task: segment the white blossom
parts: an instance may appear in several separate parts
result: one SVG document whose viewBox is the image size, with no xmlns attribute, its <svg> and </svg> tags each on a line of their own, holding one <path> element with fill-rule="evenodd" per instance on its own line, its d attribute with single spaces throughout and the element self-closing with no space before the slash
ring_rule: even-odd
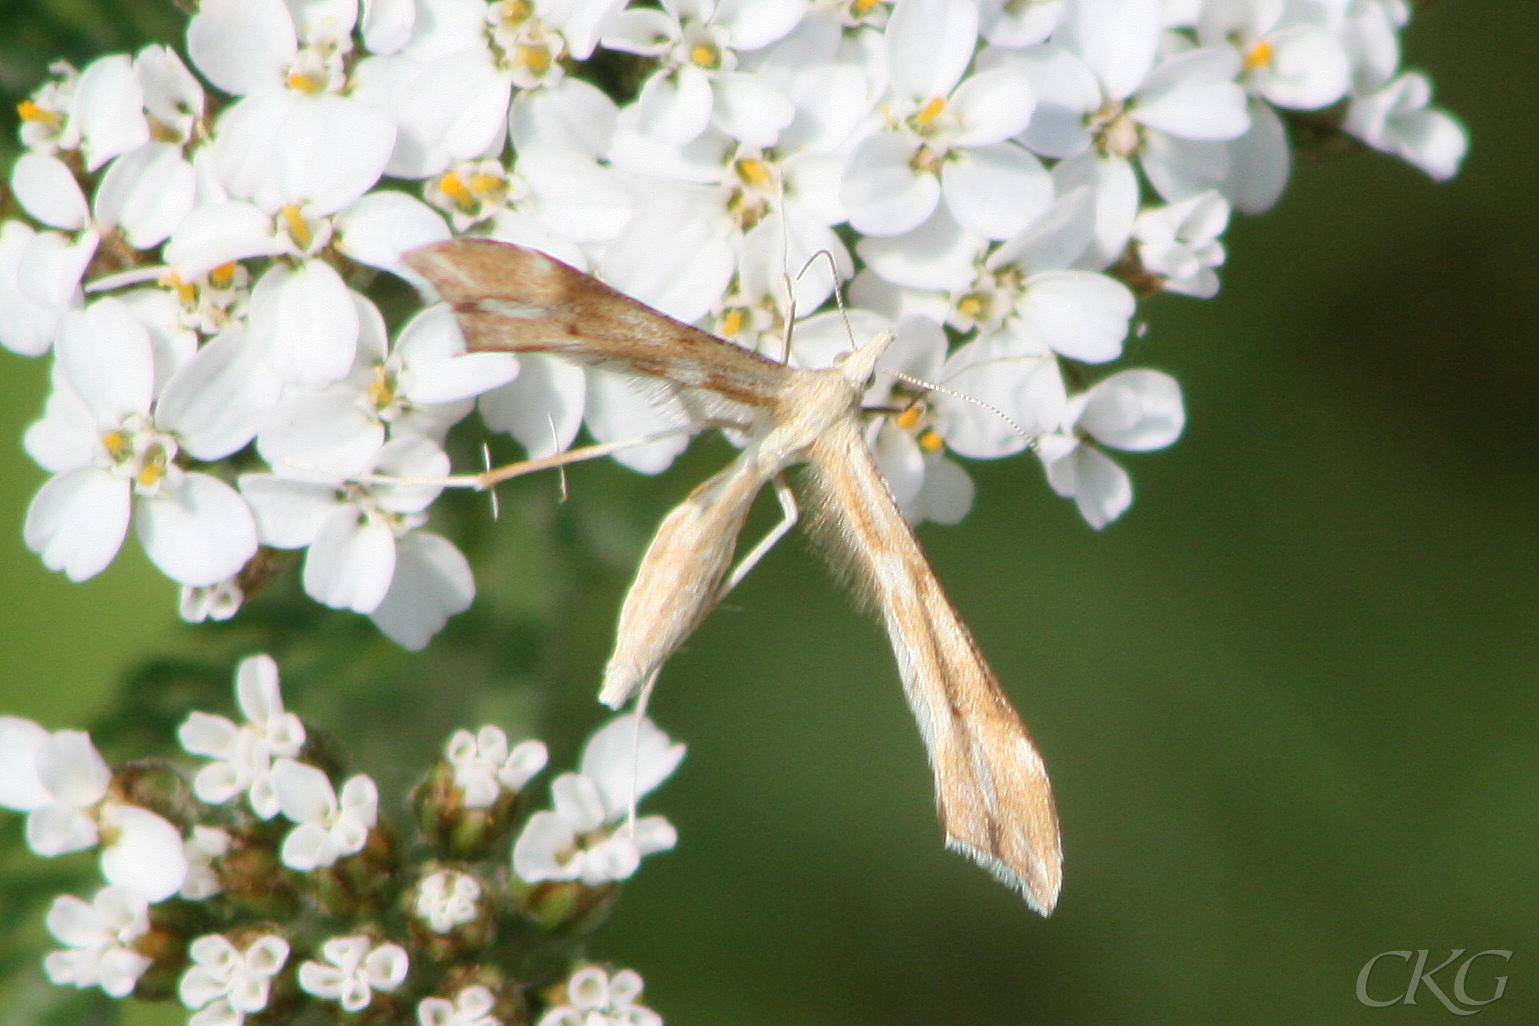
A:
<svg viewBox="0 0 1539 1026">
<path fill-rule="evenodd" d="M 1046 469 L 1049 483 L 1060 496 L 1074 499 L 1082 516 L 1094 528 L 1101 529 L 1124 512 L 1132 500 L 1131 482 L 1124 470 L 1101 451 L 1091 440 L 1107 447 L 1135 452 L 1152 451 L 1172 444 L 1184 428 L 1185 412 L 1179 384 L 1166 373 L 1144 369 L 1132 369 L 1112 375 L 1070 401 L 1063 431 L 1040 439 L 1037 451 Z"/>
<path fill-rule="evenodd" d="M 685 745 L 672 743 L 651 721 L 628 715 L 614 718 L 591 737 L 584 747 L 579 773 L 564 773 L 552 783 L 553 810 L 534 813 L 513 846 L 513 871 L 528 884 L 548 880 L 580 880 L 589 887 L 631 877 L 645 855 L 673 848 L 678 838 L 675 829 L 663 816 L 649 816 L 623 823 L 634 804 L 670 776 L 684 756 Z"/>
<path fill-rule="evenodd" d="M 184 856 L 187 863 L 187 872 L 179 892 L 179 896 L 190 901 L 204 900 L 221 892 L 223 885 L 214 863 L 228 853 L 232 840 L 227 832 L 218 828 L 195 825 L 191 835 L 184 841 Z"/>
<path fill-rule="evenodd" d="M 188 951 L 192 964 L 183 974 L 178 985 L 178 996 L 184 1006 L 195 1011 L 188 1026 L 241 1026 L 247 1015 L 263 1011 L 268 1004 L 273 978 L 281 971 L 289 956 L 290 946 L 284 938 L 275 934 L 263 934 L 253 939 L 242 950 L 221 934 L 210 934 L 193 939 Z"/>
<path fill-rule="evenodd" d="M 44 967 L 49 979 L 57 985 L 81 988 L 99 987 L 109 996 L 121 998 L 133 991 L 139 977 L 151 966 L 152 960 L 133 948 L 133 943 L 149 931 L 148 904 L 143 896 L 128 888 L 109 886 L 98 891 L 90 904 L 69 894 L 55 899 L 47 915 L 48 930 L 65 948 L 45 956 Z"/>
<path fill-rule="evenodd" d="M 306 736 L 303 724 L 295 714 L 285 711 L 279 686 L 279 672 L 276 664 L 268 655 L 255 655 L 240 662 L 235 677 L 236 700 L 247 722 L 238 726 L 224 717 L 193 711 L 177 731 L 181 746 L 191 754 L 204 756 L 214 761 L 200 769 L 194 780 L 194 791 L 199 799 L 210 804 L 224 804 L 244 792 L 253 812 L 262 819 L 270 819 L 279 812 L 279 802 L 269 773 L 274 757 L 295 757 L 301 752 Z"/>
<path fill-rule="evenodd" d="M 551 1006 L 538 1021 L 537 1026 L 662 1026 L 663 1020 L 656 1012 L 639 1004 L 644 982 L 639 974 L 627 968 L 611 974 L 596 966 L 585 966 L 576 970 L 568 979 L 565 990 L 565 1003 Z"/>
<path fill-rule="evenodd" d="M 285 837 L 280 855 L 284 865 L 301 872 L 332 866 L 338 859 L 362 851 L 377 821 L 378 791 L 372 779 L 362 774 L 351 777 L 344 784 L 339 796 L 326 774 L 318 768 L 285 757 L 274 762 L 270 781 L 284 816 L 297 825 Z"/>
<path fill-rule="evenodd" d="M 374 945 L 368 936 L 333 937 L 322 945 L 321 951 L 324 962 L 308 960 L 301 964 L 298 974 L 300 989 L 318 998 L 337 1001 L 344 1012 L 357 1012 L 369 1006 L 375 992 L 391 992 L 404 981 L 409 969 L 409 959 L 404 949 L 393 943 Z"/>
<path fill-rule="evenodd" d="M 1230 205 L 1214 190 L 1178 203 L 1145 210 L 1135 222 L 1133 236 L 1137 242 L 1140 262 L 1145 269 L 1161 276 L 1166 290 L 1202 298 L 1210 298 L 1218 293 L 1219 283 L 1215 269 L 1224 263 L 1226 256 L 1221 238 L 1229 223 Z"/>
<path fill-rule="evenodd" d="M 478 915 L 482 888 L 478 881 L 468 874 L 447 870 L 440 870 L 423 878 L 417 888 L 413 907 L 416 917 L 427 923 L 432 932 L 446 934 L 456 927 L 474 921 Z"/>
<path fill-rule="evenodd" d="M 417 1006 L 417 1015 L 420 1026 L 503 1026 L 502 1021 L 492 1014 L 495 1004 L 495 996 L 486 986 L 472 985 L 461 990 L 452 1000 L 439 997 L 424 998 Z"/>
<path fill-rule="evenodd" d="M 506 732 L 494 725 L 485 725 L 475 735 L 467 730 L 457 730 L 446 743 L 445 758 L 453 769 L 454 782 L 463 794 L 463 804 L 468 808 L 487 808 L 494 804 L 503 790 L 517 793 L 534 776 L 545 767 L 548 757 L 546 746 L 538 740 L 524 740 L 510 751 Z"/>
</svg>

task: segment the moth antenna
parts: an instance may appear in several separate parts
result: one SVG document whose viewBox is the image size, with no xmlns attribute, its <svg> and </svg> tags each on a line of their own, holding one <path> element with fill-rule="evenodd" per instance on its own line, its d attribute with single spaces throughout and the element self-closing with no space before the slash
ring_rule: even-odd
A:
<svg viewBox="0 0 1539 1026">
<path fill-rule="evenodd" d="M 854 336 L 842 291 L 837 264 L 829 250 L 821 249 L 808 258 L 796 276 L 796 280 L 801 280 L 820 257 L 828 263 L 832 284 L 833 296 L 851 344 L 852 351 L 859 348 Z"/>
<path fill-rule="evenodd" d="M 976 397 L 940 384 L 931 382 L 893 369 L 883 368 L 884 372 L 919 389 L 940 393 L 971 404 L 994 414 L 1007 424 L 1013 431 L 1028 441 L 1028 448 L 1034 450 L 1037 446 L 1038 436 L 1030 434 L 1017 422 L 1002 410 Z M 917 400 L 916 396 L 905 409 L 911 408 Z"/>
<path fill-rule="evenodd" d="M 492 521 L 497 522 L 500 518 L 500 508 L 499 497 L 494 486 L 488 489 Z M 490 473 L 492 469 L 492 463 L 489 443 L 483 442 L 481 448 L 483 468 L 484 473 Z"/>
</svg>

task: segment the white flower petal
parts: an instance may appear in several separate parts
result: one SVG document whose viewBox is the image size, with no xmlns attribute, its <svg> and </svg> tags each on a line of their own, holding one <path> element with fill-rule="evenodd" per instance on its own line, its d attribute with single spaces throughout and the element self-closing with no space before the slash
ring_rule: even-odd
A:
<svg viewBox="0 0 1539 1026">
<path fill-rule="evenodd" d="M 84 467 L 54 477 L 45 483 L 29 505 L 24 528 L 24 539 L 29 549 L 39 555 L 50 570 L 63 571 L 73 581 L 82 581 L 97 575 L 110 564 L 120 547 L 130 519 L 130 484 L 94 467 Z"/>
<path fill-rule="evenodd" d="M 530 458 L 541 458 L 566 449 L 575 437 L 582 423 L 586 392 L 586 376 L 581 367 L 558 358 L 540 354 L 524 354 L 519 357 L 519 374 L 512 382 L 482 395 L 478 401 L 482 419 L 490 430 L 507 432 L 524 447 Z"/>
<path fill-rule="evenodd" d="M 314 540 L 326 518 L 338 505 L 335 487 L 328 485 L 287 480 L 268 474 L 244 474 L 239 478 L 239 487 L 252 512 L 262 544 L 284 549 L 308 546 Z"/>
<path fill-rule="evenodd" d="M 142 250 L 151 249 L 167 239 L 193 208 L 195 196 L 195 174 L 191 165 L 181 157 L 180 146 L 157 143 L 145 146 L 114 161 L 103 177 L 95 196 L 96 216 L 104 227 L 120 226 L 130 246 Z"/>
<path fill-rule="evenodd" d="M 250 309 L 250 332 L 267 348 L 269 364 L 283 380 L 306 384 L 323 384 L 344 376 L 353 363 L 359 332 L 359 318 L 353 299 L 337 271 L 321 260 L 307 260 L 295 267 L 276 266 L 269 269 L 253 288 Z"/>
<path fill-rule="evenodd" d="M 1048 173 L 1037 158 L 1022 147 L 1011 143 L 1000 143 L 973 148 L 957 153 L 943 165 L 941 178 L 943 193 L 952 216 L 968 230 L 994 240 L 1006 239 L 1017 234 L 1039 217 L 1053 201 L 1053 183 Z"/>
<path fill-rule="evenodd" d="M 878 132 L 868 137 L 857 146 L 845 169 L 841 185 L 840 198 L 848 213 L 851 226 L 863 234 L 871 236 L 895 236 L 916 228 L 934 211 L 940 195 L 940 184 L 934 175 L 915 172 L 911 165 L 913 145 L 895 132 Z"/>
<path fill-rule="evenodd" d="M 894 6 L 886 31 L 886 38 L 892 90 L 898 95 L 925 99 L 950 95 L 970 61 L 977 45 L 978 13 L 975 0 L 900 0 Z"/>
<path fill-rule="evenodd" d="M 227 201 L 198 206 L 181 221 L 164 250 L 165 259 L 184 281 L 191 281 L 224 264 L 251 257 L 275 255 L 283 251 L 283 245 L 275 236 L 271 219 L 250 202 Z"/>
<path fill-rule="evenodd" d="M 46 730 L 34 722 L 16 717 L 0 716 L 0 807 L 22 812 L 29 812 L 50 803 L 52 797 L 38 775 L 37 758 L 49 736 Z"/>
<path fill-rule="evenodd" d="M 390 527 L 383 523 L 360 522 L 358 512 L 351 505 L 335 508 L 324 520 L 308 552 L 303 571 L 303 581 L 306 593 L 322 604 L 366 614 L 373 612 L 384 599 L 395 571 L 396 543 Z"/>
<path fill-rule="evenodd" d="M 1101 444 L 1128 451 L 1149 451 L 1166 447 L 1179 438 L 1185 422 L 1185 412 L 1179 383 L 1168 374 L 1148 369 L 1130 369 L 1115 374 L 1100 382 L 1090 390 L 1078 424 Z"/>
<path fill-rule="evenodd" d="M 381 631 L 409 651 L 420 651 L 452 616 L 468 608 L 475 595 L 474 579 L 467 560 L 451 542 L 431 532 L 415 531 L 398 542 L 396 569 L 386 596 L 370 615 Z"/>
<path fill-rule="evenodd" d="M 137 503 L 136 532 L 150 560 L 169 577 L 185 586 L 208 587 L 234 575 L 256 552 L 258 543 L 255 523 L 246 504 L 232 487 L 204 473 L 188 473 L 179 487 L 151 496 L 141 496 Z"/>
<path fill-rule="evenodd" d="M 189 24 L 187 34 L 189 56 L 200 72 L 217 87 L 231 95 L 243 95 L 282 84 L 285 69 L 297 51 L 294 23 L 287 8 L 280 0 L 204 0 Z"/>
<path fill-rule="evenodd" d="M 12 170 L 11 181 L 14 196 L 28 214 L 49 227 L 71 232 L 78 231 L 88 223 L 90 212 L 84 194 L 67 166 L 57 158 L 28 150 L 18 158 Z"/>
<path fill-rule="evenodd" d="M 173 825 L 158 815 L 134 806 L 109 804 L 104 812 L 103 825 L 118 832 L 117 839 L 103 850 L 100 860 L 102 873 L 109 883 L 135 891 L 153 904 L 171 897 L 180 889 L 188 869 L 181 835 Z"/>
<path fill-rule="evenodd" d="M 143 113 L 144 98 L 139 79 L 128 56 L 121 54 L 98 58 L 84 69 L 76 86 L 73 114 L 74 127 L 82 134 L 81 148 L 86 156 L 85 168 L 89 172 L 95 172 L 110 159 L 136 149 L 150 141 L 149 127 Z"/>
<path fill-rule="evenodd" d="M 1048 271 L 1029 279 L 1024 293 L 1017 305 L 1018 314 L 1053 350 L 1071 358 L 1093 363 L 1106 362 L 1120 356 L 1129 321 L 1136 307 L 1136 300 L 1125 285 L 1105 275 L 1077 270 Z"/>
<path fill-rule="evenodd" d="M 418 286 L 426 283 L 402 263 L 401 256 L 406 251 L 429 243 L 449 239 L 450 232 L 441 215 L 416 198 L 395 190 L 380 190 L 364 196 L 339 214 L 333 222 L 337 233 L 334 242 L 336 249 L 361 263 L 388 271 Z"/>
</svg>

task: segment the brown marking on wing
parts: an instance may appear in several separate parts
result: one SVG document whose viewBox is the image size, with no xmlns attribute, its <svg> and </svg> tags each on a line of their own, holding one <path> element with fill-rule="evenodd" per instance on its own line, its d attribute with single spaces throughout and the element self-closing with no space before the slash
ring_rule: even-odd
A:
<svg viewBox="0 0 1539 1026">
<path fill-rule="evenodd" d="M 466 238 L 431 244 L 407 253 L 404 262 L 430 281 L 443 299 L 452 305 L 471 350 L 552 353 L 592 365 L 650 377 L 682 390 L 702 389 L 735 403 L 761 410 L 771 408 L 790 374 L 787 367 L 674 319 L 549 256 L 530 249 L 490 240 Z"/>
<path fill-rule="evenodd" d="M 950 603 L 895 502 L 853 418 L 832 426 L 811 448 L 810 455 L 817 486 L 833 509 L 828 520 L 836 529 L 882 613 L 897 658 L 904 689 L 930 756 L 940 813 L 949 846 L 970 856 L 1004 883 L 1018 890 L 1033 909 L 1045 915 L 1054 908 L 1061 886 L 1061 848 L 1056 811 L 1043 760 L 964 623 Z"/>
</svg>

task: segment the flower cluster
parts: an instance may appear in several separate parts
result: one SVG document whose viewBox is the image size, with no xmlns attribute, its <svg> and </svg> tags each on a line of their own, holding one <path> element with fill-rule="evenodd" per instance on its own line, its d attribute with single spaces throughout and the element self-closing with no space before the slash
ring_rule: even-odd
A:
<svg viewBox="0 0 1539 1026">
<path fill-rule="evenodd" d="M 28 814 L 27 843 L 40 856 L 98 849 L 104 885 L 89 898 L 59 895 L 47 914 L 47 928 L 62 947 L 46 956 L 44 969 L 55 984 L 149 999 L 179 999 L 194 1026 L 240 1026 L 250 1014 L 303 1018 L 307 1007 L 342 1016 L 373 1008 L 385 1017 L 412 1014 L 425 1026 L 515 1026 L 546 1006 L 604 1010 L 616 1022 L 660 1023 L 656 1014 L 634 1005 L 641 979 L 628 970 L 613 977 L 582 961 L 574 942 L 600 922 L 644 855 L 674 847 L 676 832 L 663 816 L 634 817 L 634 803 L 672 774 L 685 752 L 649 720 L 623 715 L 600 728 L 584 745 L 580 773 L 563 774 L 552 786 L 555 810 L 525 815 L 525 785 L 546 766 L 546 746 L 532 739 L 513 746 L 497 726 L 456 732 L 411 798 L 419 832 L 408 840 L 382 816 L 377 786 L 364 774 L 341 778 L 331 758 L 309 744 L 303 722 L 283 708 L 276 664 L 262 654 L 240 663 L 235 689 L 246 723 L 193 711 L 178 731 L 184 750 L 207 759 L 196 769 L 137 763 L 112 771 L 83 732 L 48 732 L 30 721 L 0 717 L 0 806 Z M 508 966 L 542 965 L 539 978 L 514 979 Z"/>
<path fill-rule="evenodd" d="M 1442 180 L 1456 172 L 1467 144 L 1459 123 L 1431 106 L 1428 79 L 1399 65 L 1406 0 L 666 0 L 656 6 L 597 0 L 202 0 L 187 27 L 185 57 L 163 45 L 63 66 L 21 106 L 23 153 L 10 180 L 26 219 L 0 225 L 0 345 L 27 356 L 53 353 L 52 395 L 25 448 L 51 476 L 30 506 L 24 536 L 47 566 L 84 580 L 110 564 L 131 521 L 151 561 L 180 586 L 187 619 L 233 616 L 250 584 L 241 572 L 261 547 L 304 550 L 303 587 L 317 602 L 366 614 L 400 644 L 416 650 L 475 596 L 470 566 L 451 540 L 424 529 L 448 468 L 445 433 L 472 412 L 537 456 L 566 448 L 583 428 L 600 443 L 647 438 L 614 457 L 642 473 L 661 472 L 688 443 L 690 415 L 633 380 L 548 356 L 468 353 L 452 318 L 400 259 L 407 249 L 454 235 L 481 235 L 543 250 L 680 319 L 801 366 L 822 366 L 864 332 L 897 329 L 870 399 L 869 442 L 908 517 L 952 524 L 972 506 L 972 483 L 952 455 L 985 460 L 1034 450 L 1051 485 L 1099 529 L 1129 508 L 1131 479 L 1105 450 L 1144 451 L 1171 445 L 1185 424 L 1179 385 L 1156 369 L 1099 370 L 1119 360 L 1141 295 L 1213 296 L 1230 212 L 1260 213 L 1275 204 L 1291 172 L 1290 124 L 1395 154 Z M 257 814 L 271 816 L 283 780 L 312 799 L 303 819 L 345 848 L 365 824 L 346 825 L 285 762 L 237 786 L 249 768 L 235 752 L 202 788 L 245 788 Z M 427 306 L 391 326 L 370 297 L 380 271 L 416 286 Z M 843 287 L 851 317 L 816 313 Z M 558 813 L 575 831 L 598 811 Z"/>
</svg>

